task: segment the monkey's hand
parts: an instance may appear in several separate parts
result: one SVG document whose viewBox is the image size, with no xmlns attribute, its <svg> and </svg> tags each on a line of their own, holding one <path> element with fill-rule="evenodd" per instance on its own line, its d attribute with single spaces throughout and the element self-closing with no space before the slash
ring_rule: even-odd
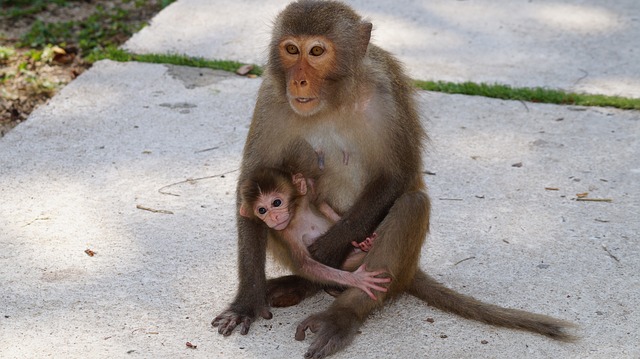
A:
<svg viewBox="0 0 640 359">
<path fill-rule="evenodd" d="M 355 281 L 355 286 L 359 288 L 365 292 L 372 300 L 377 300 L 375 294 L 373 294 L 372 290 L 376 290 L 382 292 L 387 292 L 387 288 L 377 285 L 383 283 L 387 283 L 391 282 L 391 278 L 380 278 L 376 277 L 377 275 L 386 274 L 386 272 L 382 270 L 376 271 L 368 271 L 363 263 L 356 271 L 355 270 L 352 274 Z"/>
<path fill-rule="evenodd" d="M 263 307 L 258 310 L 243 310 L 234 309 L 232 306 L 216 317 L 212 322 L 213 327 L 218 327 L 218 333 L 228 337 L 239 324 L 240 326 L 240 334 L 245 335 L 248 333 L 251 324 L 256 316 L 256 311 L 257 311 L 259 315 L 265 319 L 272 319 L 272 314 L 267 306 Z"/>
</svg>

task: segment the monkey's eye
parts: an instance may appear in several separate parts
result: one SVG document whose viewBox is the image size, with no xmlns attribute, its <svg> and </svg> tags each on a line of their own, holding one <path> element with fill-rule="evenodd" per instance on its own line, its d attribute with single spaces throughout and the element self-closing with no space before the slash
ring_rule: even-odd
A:
<svg viewBox="0 0 640 359">
<path fill-rule="evenodd" d="M 257 208 L 259 209 L 257 210 L 260 215 L 262 215 L 266 214 L 267 210 L 267 209 L 263 207 L 259 207 L 261 208 Z"/>
<path fill-rule="evenodd" d="M 282 201 L 279 199 L 277 199 L 273 201 L 272 205 L 275 207 L 280 207 L 282 205 Z"/>
<path fill-rule="evenodd" d="M 287 47 L 285 48 L 288 53 L 293 55 L 294 54 L 298 54 L 299 52 L 298 48 L 294 45 L 290 44 L 285 46 Z"/>
<path fill-rule="evenodd" d="M 319 46 L 315 46 L 311 49 L 310 54 L 313 56 L 319 56 L 323 54 L 325 50 L 321 47 Z"/>
</svg>

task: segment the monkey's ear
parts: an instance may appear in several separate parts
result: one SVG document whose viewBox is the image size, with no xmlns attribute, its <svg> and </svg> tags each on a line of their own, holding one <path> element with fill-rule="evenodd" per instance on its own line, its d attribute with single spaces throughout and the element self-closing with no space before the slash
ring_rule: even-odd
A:
<svg viewBox="0 0 640 359">
<path fill-rule="evenodd" d="M 245 204 L 242 204 L 239 211 L 240 215 L 244 217 L 249 218 L 251 217 L 250 212 L 247 211 Z"/>
<path fill-rule="evenodd" d="M 360 25 L 359 33 L 360 41 L 360 52 L 362 56 L 364 56 L 366 52 L 370 40 L 372 29 L 372 23 L 370 22 L 362 22 Z"/>
<path fill-rule="evenodd" d="M 306 195 L 307 191 L 307 185 L 306 180 L 302 174 L 301 173 L 297 173 L 292 176 L 293 183 L 295 187 L 299 194 L 304 195 Z"/>
</svg>

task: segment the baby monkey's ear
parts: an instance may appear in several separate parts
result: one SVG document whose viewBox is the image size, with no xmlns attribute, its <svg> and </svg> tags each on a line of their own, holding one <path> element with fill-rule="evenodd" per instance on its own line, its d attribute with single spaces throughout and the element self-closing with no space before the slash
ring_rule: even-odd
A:
<svg viewBox="0 0 640 359">
<path fill-rule="evenodd" d="M 239 211 L 240 215 L 247 218 L 251 218 L 252 217 L 252 213 L 248 211 L 245 205 L 246 204 L 242 204 Z"/>
<path fill-rule="evenodd" d="M 299 173 L 292 175 L 292 181 L 295 187 L 299 194 L 304 195 L 306 195 L 307 191 L 307 185 L 305 177 L 300 173 Z"/>
</svg>

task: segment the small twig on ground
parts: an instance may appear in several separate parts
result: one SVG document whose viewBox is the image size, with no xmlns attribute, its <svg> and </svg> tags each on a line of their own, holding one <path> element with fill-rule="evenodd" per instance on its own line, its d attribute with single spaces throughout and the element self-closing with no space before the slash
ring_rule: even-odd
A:
<svg viewBox="0 0 640 359">
<path fill-rule="evenodd" d="M 37 221 L 44 220 L 49 220 L 52 218 L 48 217 L 38 217 L 29 222 L 22 226 L 24 227 L 28 226 L 32 224 Z"/>
<path fill-rule="evenodd" d="M 471 256 L 471 257 L 466 258 L 459 261 L 454 264 L 454 266 L 456 266 L 461 263 L 468 260 L 474 259 L 476 258 L 475 256 Z"/>
<path fill-rule="evenodd" d="M 209 176 L 192 179 L 191 178 L 181 181 L 164 186 L 159 189 L 158 190 L 159 193 L 166 195 L 176 196 L 176 197 L 180 196 L 180 195 L 164 191 L 167 188 L 177 185 L 187 183 L 191 183 L 202 180 L 215 178 L 218 177 L 222 177 L 228 174 L 235 172 L 236 172 L 240 169 L 235 169 L 223 173 Z"/>
<path fill-rule="evenodd" d="M 219 148 L 219 146 L 214 146 L 216 147 L 208 148 L 196 151 L 193 153 L 200 153 L 209 151 L 214 150 Z"/>
<path fill-rule="evenodd" d="M 576 201 L 593 202 L 612 202 L 612 199 L 608 198 L 576 198 Z"/>
<path fill-rule="evenodd" d="M 171 211 L 154 209 L 140 205 L 137 205 L 136 208 L 139 209 L 149 211 L 154 213 L 169 214 L 175 214 Z"/>
<path fill-rule="evenodd" d="M 615 261 L 620 262 L 619 258 L 618 258 L 610 252 L 606 245 L 604 244 L 602 244 L 602 247 L 609 256 L 615 260 Z"/>
</svg>

